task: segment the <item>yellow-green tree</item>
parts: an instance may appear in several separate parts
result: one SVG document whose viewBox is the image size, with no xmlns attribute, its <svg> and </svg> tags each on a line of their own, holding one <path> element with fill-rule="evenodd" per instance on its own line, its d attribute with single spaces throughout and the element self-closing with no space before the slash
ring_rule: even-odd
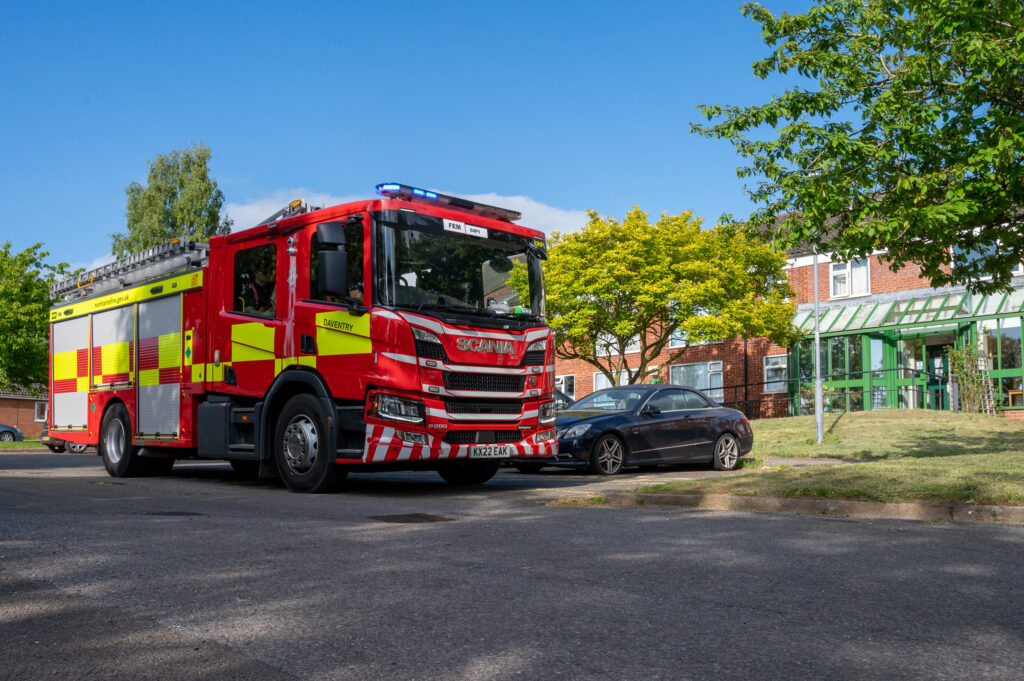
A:
<svg viewBox="0 0 1024 681">
<path fill-rule="evenodd" d="M 654 361 L 667 349 L 667 363 L 678 360 L 692 343 L 736 337 L 768 337 L 783 343 L 790 339 L 794 305 L 786 300 L 792 293 L 782 269 L 785 264 L 785 255 L 727 225 L 703 231 L 700 220 L 689 211 L 678 215 L 665 214 L 653 224 L 646 213 L 635 206 L 621 222 L 589 210 L 589 222 L 578 232 L 552 235 L 545 270 L 548 321 L 555 334 L 558 358 L 584 360 L 599 369 L 615 386 L 619 384 L 619 373 L 625 369 L 627 383 L 640 383 L 649 371 L 662 367 Z M 639 344 L 638 362 L 629 367 L 625 358 L 626 347 Z M 669 347 L 674 335 L 679 346 Z"/>
<path fill-rule="evenodd" d="M 126 188 L 127 200 L 126 211 L 127 233 L 112 235 L 111 253 L 118 257 L 136 253 L 174 238 L 180 238 L 206 243 L 212 235 L 229 233 L 232 222 L 220 213 L 225 199 L 207 167 L 211 152 L 209 146 L 198 144 L 187 149 L 159 155 L 150 162 L 146 187 L 134 181 Z"/>
</svg>

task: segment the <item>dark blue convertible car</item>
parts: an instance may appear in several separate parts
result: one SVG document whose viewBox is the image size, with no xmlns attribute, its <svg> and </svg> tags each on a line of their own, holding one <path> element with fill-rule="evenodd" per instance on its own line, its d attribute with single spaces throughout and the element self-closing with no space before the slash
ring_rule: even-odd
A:
<svg viewBox="0 0 1024 681">
<path fill-rule="evenodd" d="M 708 462 L 717 470 L 734 470 L 740 457 L 752 450 L 753 436 L 749 422 L 741 412 L 720 406 L 701 392 L 687 387 L 674 385 L 631 385 L 598 391 L 572 404 L 569 409 L 558 413 L 557 422 L 559 449 L 557 457 L 542 461 L 512 462 L 523 471 L 534 471 L 543 466 L 583 467 L 596 474 L 613 475 L 630 466 Z"/>
</svg>

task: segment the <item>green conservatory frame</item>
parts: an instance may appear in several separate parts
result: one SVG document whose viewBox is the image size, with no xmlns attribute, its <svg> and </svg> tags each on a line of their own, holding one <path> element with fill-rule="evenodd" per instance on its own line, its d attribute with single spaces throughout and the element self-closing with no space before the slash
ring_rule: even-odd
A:
<svg viewBox="0 0 1024 681">
<path fill-rule="evenodd" d="M 825 408 L 830 411 L 852 411 L 899 408 L 949 409 L 943 378 L 949 369 L 942 348 L 980 342 L 991 358 L 990 374 L 998 409 L 1024 409 L 1024 370 L 1022 366 L 1021 319 L 1024 314 L 1024 288 L 1009 292 L 983 295 L 966 292 L 943 292 L 895 301 L 870 301 L 823 309 L 820 320 L 822 377 L 826 395 Z M 814 313 L 806 310 L 797 313 L 793 322 L 804 335 L 791 349 L 789 358 L 790 412 L 797 413 L 813 391 L 814 372 L 813 355 Z"/>
</svg>

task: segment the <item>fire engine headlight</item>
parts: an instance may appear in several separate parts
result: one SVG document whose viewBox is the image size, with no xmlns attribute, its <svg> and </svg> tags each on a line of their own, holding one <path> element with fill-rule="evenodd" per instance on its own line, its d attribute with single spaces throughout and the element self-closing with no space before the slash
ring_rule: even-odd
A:
<svg viewBox="0 0 1024 681">
<path fill-rule="evenodd" d="M 527 352 L 536 351 L 546 351 L 546 339 L 533 342 L 528 346 L 526 350 Z"/>
<path fill-rule="evenodd" d="M 425 445 L 427 444 L 427 436 L 423 433 L 413 432 L 400 430 L 396 430 L 395 433 L 398 438 L 404 441 Z"/>
<path fill-rule="evenodd" d="M 371 404 L 370 415 L 374 417 L 410 423 L 423 423 L 425 410 L 423 402 L 398 396 L 378 393 L 373 396 Z"/>
<path fill-rule="evenodd" d="M 540 404 L 539 413 L 539 423 L 544 424 L 548 424 L 554 422 L 556 418 L 556 410 L 554 401 L 549 401 Z"/>
<path fill-rule="evenodd" d="M 415 339 L 417 340 L 439 344 L 441 344 L 441 342 L 435 334 L 417 327 L 413 326 L 412 331 Z"/>
<path fill-rule="evenodd" d="M 537 432 L 533 437 L 534 443 L 539 444 L 549 440 L 555 437 L 555 429 L 549 429 L 548 430 Z"/>
</svg>

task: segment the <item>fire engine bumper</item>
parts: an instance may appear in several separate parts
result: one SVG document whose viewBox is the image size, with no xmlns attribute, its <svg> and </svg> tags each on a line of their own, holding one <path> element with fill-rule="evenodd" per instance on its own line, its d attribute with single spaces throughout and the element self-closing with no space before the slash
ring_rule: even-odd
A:
<svg viewBox="0 0 1024 681">
<path fill-rule="evenodd" d="M 428 462 L 461 459 L 500 460 L 549 458 L 557 454 L 558 442 L 553 429 L 527 434 L 518 442 L 461 442 L 468 437 L 460 437 L 460 433 L 470 433 L 474 431 L 451 431 L 443 436 L 405 431 L 391 426 L 367 425 L 367 434 L 362 463 L 373 464 L 408 462 Z M 339 459 L 339 463 L 350 461 Z"/>
</svg>

